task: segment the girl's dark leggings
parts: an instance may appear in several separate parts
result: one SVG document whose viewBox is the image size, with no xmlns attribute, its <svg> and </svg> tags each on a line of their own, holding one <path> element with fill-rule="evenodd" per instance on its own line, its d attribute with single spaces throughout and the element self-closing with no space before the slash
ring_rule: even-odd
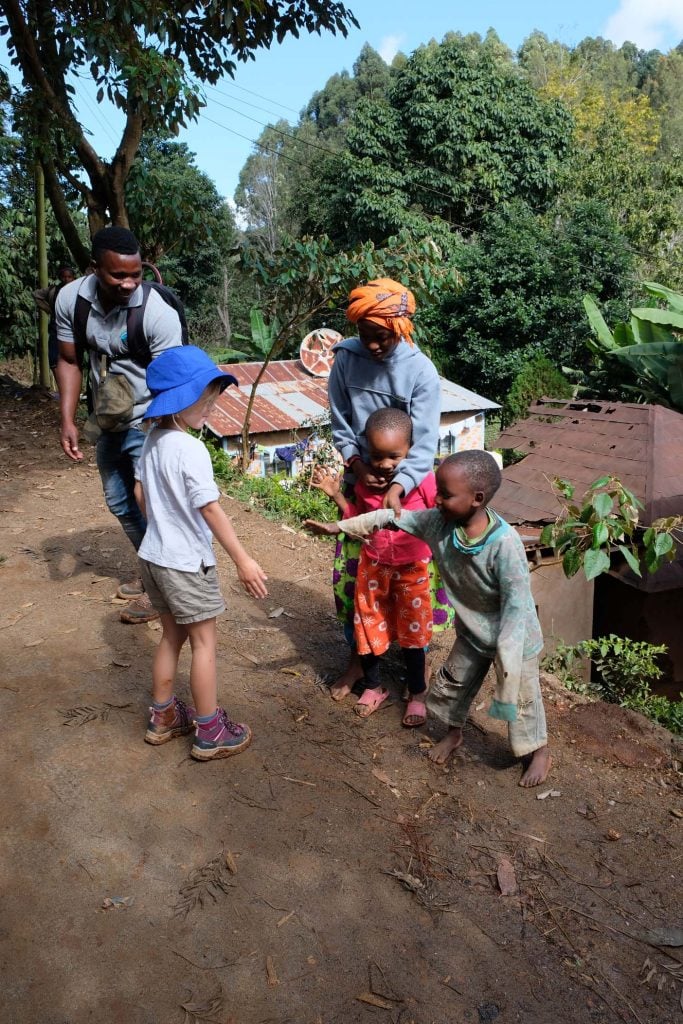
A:
<svg viewBox="0 0 683 1024">
<path fill-rule="evenodd" d="M 421 694 L 425 689 L 425 671 L 426 653 L 424 648 L 402 648 L 406 671 L 406 681 L 410 695 Z M 367 688 L 376 689 L 379 685 L 380 663 L 380 657 L 371 653 L 359 656 L 364 672 L 364 681 Z"/>
</svg>

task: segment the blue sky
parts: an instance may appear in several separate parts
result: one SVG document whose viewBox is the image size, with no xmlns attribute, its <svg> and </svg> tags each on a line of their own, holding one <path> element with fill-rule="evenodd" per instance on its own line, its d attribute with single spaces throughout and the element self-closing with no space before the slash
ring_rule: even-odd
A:
<svg viewBox="0 0 683 1024">
<path fill-rule="evenodd" d="M 392 0 L 347 0 L 362 27 L 350 31 L 347 38 L 329 35 L 300 37 L 257 53 L 256 62 L 238 66 L 234 79 L 226 78 L 215 88 L 206 88 L 208 104 L 198 122 L 179 136 L 196 153 L 197 165 L 215 181 L 220 194 L 232 199 L 240 170 L 264 124 L 285 117 L 293 123 L 315 90 L 322 88 L 332 73 L 351 68 L 363 44 L 367 41 L 389 61 L 398 50 L 408 53 L 432 38 L 439 40 L 449 31 L 485 33 L 492 26 L 507 45 L 514 49 L 536 28 L 572 47 L 586 36 L 605 36 L 620 45 L 626 38 L 645 49 L 669 50 L 683 39 L 683 0 L 521 0 L 480 0 L 476 5 L 462 0 Z M 120 127 L 116 112 L 96 105 L 94 88 L 79 80 L 78 99 L 81 116 L 91 130 L 95 147 L 104 157 L 112 154 Z M 6 54 L 0 54 L 0 63 L 7 65 Z"/>
</svg>

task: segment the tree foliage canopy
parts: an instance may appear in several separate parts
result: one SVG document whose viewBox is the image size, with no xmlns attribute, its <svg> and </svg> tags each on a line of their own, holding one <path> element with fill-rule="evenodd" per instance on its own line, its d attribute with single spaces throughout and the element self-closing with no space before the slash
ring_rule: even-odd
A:
<svg viewBox="0 0 683 1024">
<path fill-rule="evenodd" d="M 108 215 L 114 223 L 128 224 L 124 185 L 144 133 L 151 128 L 176 130 L 197 115 L 202 103 L 200 87 L 234 71 L 235 61 L 253 59 L 257 50 L 292 34 L 325 30 L 346 34 L 348 25 L 356 23 L 352 13 L 337 0 L 238 0 L 224 5 L 211 2 L 148 3 L 137 0 L 90 0 L 76 5 L 69 0 L 5 0 L 0 8 L 0 32 L 6 36 L 11 60 L 20 69 L 27 94 L 22 117 L 26 138 L 34 138 L 36 154 L 45 167 L 46 185 L 56 215 L 73 253 L 83 267 L 86 255 L 72 221 L 64 193 L 65 176 L 81 194 L 87 206 L 92 231 L 100 227 Z M 106 162 L 95 151 L 79 119 L 74 100 L 73 76 L 86 74 L 98 85 L 98 101 L 106 97 L 126 115 L 123 132 L 112 161 Z M 87 184 L 72 173 L 75 167 L 85 172 Z"/>
</svg>

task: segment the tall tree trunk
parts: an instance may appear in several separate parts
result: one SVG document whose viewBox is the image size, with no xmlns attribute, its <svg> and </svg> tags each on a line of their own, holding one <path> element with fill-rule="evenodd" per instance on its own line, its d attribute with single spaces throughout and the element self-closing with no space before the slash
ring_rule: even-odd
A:
<svg viewBox="0 0 683 1024">
<path fill-rule="evenodd" d="M 43 169 L 39 161 L 35 164 L 35 206 L 36 228 L 36 243 L 38 267 L 38 280 L 40 289 L 47 289 L 49 284 L 48 275 L 46 237 L 45 202 L 45 186 Z M 50 382 L 50 371 L 48 351 L 48 315 L 40 309 L 39 317 L 38 363 L 39 369 L 39 382 L 42 387 L 49 388 Z"/>
<path fill-rule="evenodd" d="M 41 162 L 43 168 L 46 192 L 48 197 L 58 225 L 77 266 L 84 272 L 90 261 L 90 255 L 88 249 L 83 242 L 65 199 L 63 190 L 58 178 L 52 161 L 44 159 Z"/>
</svg>

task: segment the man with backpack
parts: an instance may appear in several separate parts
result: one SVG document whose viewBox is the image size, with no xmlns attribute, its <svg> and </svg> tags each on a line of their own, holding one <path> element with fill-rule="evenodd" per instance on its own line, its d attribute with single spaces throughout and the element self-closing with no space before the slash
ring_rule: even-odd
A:
<svg viewBox="0 0 683 1024">
<path fill-rule="evenodd" d="M 161 351 L 181 345 L 186 338 L 186 326 L 178 300 L 161 287 L 142 282 L 142 263 L 139 245 L 131 230 L 110 226 L 96 233 L 92 240 L 92 272 L 63 287 L 57 297 L 55 312 L 59 354 L 55 375 L 60 393 L 61 445 L 67 456 L 75 462 L 83 460 L 75 417 L 82 386 L 84 359 L 88 354 L 89 384 L 92 408 L 85 433 L 96 442 L 96 457 L 108 509 L 116 516 L 136 551 L 145 533 L 146 522 L 134 496 L 134 472 L 145 437 L 139 425 L 151 399 L 146 383 L 146 367 Z M 131 601 L 121 613 L 122 622 L 143 623 L 158 617 L 138 581 L 120 586 L 118 596 Z"/>
</svg>

